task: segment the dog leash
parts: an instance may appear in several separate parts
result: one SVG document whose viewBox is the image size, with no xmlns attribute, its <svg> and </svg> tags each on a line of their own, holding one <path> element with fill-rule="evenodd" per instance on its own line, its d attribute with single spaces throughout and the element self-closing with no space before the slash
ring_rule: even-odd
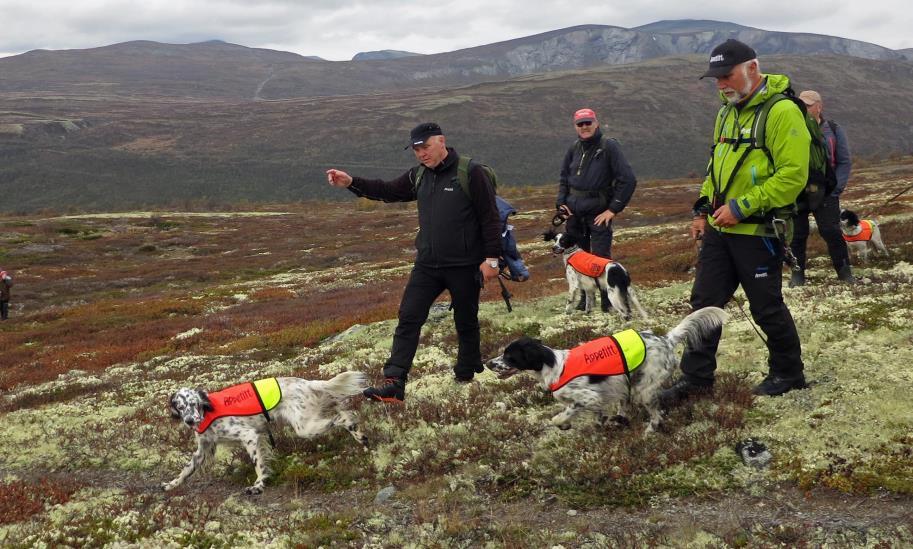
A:
<svg viewBox="0 0 913 549">
<path fill-rule="evenodd" d="M 882 207 L 888 204 L 898 198 L 912 189 L 913 189 L 913 185 L 910 185 L 900 192 L 883 203 L 881 207 Z"/>
<path fill-rule="evenodd" d="M 752 327 L 758 336 L 766 345 L 768 340 L 762 335 L 753 321 L 749 315 L 745 312 L 741 301 L 737 298 L 733 296 L 733 300 L 737 305 L 740 311 L 745 318 Z"/>
</svg>

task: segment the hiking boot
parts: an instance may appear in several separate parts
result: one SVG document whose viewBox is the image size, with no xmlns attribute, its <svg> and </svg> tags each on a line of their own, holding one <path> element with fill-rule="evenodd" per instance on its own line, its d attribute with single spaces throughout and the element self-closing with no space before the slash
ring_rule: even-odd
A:
<svg viewBox="0 0 913 549">
<path fill-rule="evenodd" d="M 457 383 L 468 383 L 472 381 L 475 373 L 480 373 L 484 371 L 484 367 L 481 363 L 475 366 L 467 367 L 460 365 L 455 365 L 453 368 L 454 374 L 454 378 Z"/>
<path fill-rule="evenodd" d="M 850 284 L 854 284 L 858 281 L 853 274 L 852 270 L 850 265 L 843 265 L 838 271 L 838 279 L 842 282 Z"/>
<path fill-rule="evenodd" d="M 612 307 L 611 303 L 609 299 L 608 292 L 604 290 L 600 290 L 601 300 L 601 311 L 605 313 L 610 311 Z"/>
<path fill-rule="evenodd" d="M 801 271 L 793 271 L 790 279 L 788 285 L 791 288 L 804 286 L 806 282 L 804 271 L 800 270 Z"/>
<path fill-rule="evenodd" d="M 386 378 L 381 387 L 371 387 L 364 390 L 363 395 L 370 400 L 374 400 L 391 403 L 402 403 L 404 400 L 405 380 L 400 378 Z"/>
<path fill-rule="evenodd" d="M 659 400 L 663 407 L 675 406 L 690 397 L 712 393 L 713 387 L 713 381 L 700 383 L 685 377 L 680 377 L 667 389 L 659 393 Z"/>
<path fill-rule="evenodd" d="M 789 379 L 770 374 L 762 382 L 753 389 L 753 394 L 761 396 L 778 396 L 795 389 L 801 389 L 808 388 L 803 374 Z"/>
</svg>

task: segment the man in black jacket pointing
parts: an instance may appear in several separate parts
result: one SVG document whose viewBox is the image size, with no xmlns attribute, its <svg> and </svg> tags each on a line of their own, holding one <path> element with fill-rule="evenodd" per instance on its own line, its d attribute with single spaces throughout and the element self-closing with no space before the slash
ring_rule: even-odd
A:
<svg viewBox="0 0 913 549">
<path fill-rule="evenodd" d="M 496 206 L 494 189 L 481 165 L 470 163 L 468 167 L 468 188 L 464 192 L 458 180 L 459 154 L 447 145 L 439 124 L 429 122 L 417 125 L 411 132 L 409 144 L 421 166 L 415 166 L 391 181 L 373 180 L 355 177 L 336 169 L 327 170 L 328 181 L 333 186 L 347 188 L 357 196 L 388 202 L 418 201 L 419 231 L 416 239 L 417 257 L 402 298 L 390 357 L 384 367 L 385 382 L 382 386 L 364 390 L 366 398 L 387 402 L 403 402 L 407 378 L 417 348 L 421 328 L 435 299 L 446 289 L 450 292 L 459 347 L 454 373 L 458 382 L 471 382 L 475 373 L 482 372 L 478 315 L 481 282 L 495 279 L 499 274 L 498 261 L 500 253 L 500 220 Z"/>
</svg>

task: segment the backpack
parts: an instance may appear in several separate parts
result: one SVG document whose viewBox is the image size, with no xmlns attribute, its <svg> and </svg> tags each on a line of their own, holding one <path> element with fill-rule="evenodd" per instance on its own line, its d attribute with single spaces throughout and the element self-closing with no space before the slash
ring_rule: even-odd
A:
<svg viewBox="0 0 913 549">
<path fill-rule="evenodd" d="M 829 160 L 828 148 L 819 124 L 808 112 L 805 103 L 796 96 L 794 91 L 788 87 L 781 93 L 773 95 L 755 109 L 755 116 L 748 145 L 731 173 L 730 182 L 718 193 L 725 197 L 725 192 L 751 150 L 762 149 L 772 166 L 774 162 L 772 154 L 766 146 L 766 123 L 771 108 L 781 100 L 790 100 L 799 107 L 805 121 L 806 128 L 811 138 L 810 143 L 808 178 L 805 187 L 796 200 L 795 206 L 800 211 L 806 212 L 817 209 L 836 187 L 837 183 L 835 172 Z M 728 103 L 720 112 L 720 119 L 724 120 L 734 105 Z M 735 139 L 717 137 L 716 142 L 735 143 Z M 711 165 L 711 177 L 715 176 Z M 740 138 L 738 144 L 745 143 Z"/>
<path fill-rule="evenodd" d="M 511 280 L 520 282 L 528 280 L 530 275 L 517 247 L 516 241 L 513 235 L 513 226 L 508 223 L 508 218 L 517 213 L 516 209 L 505 200 L 496 194 L 496 202 L 501 222 L 501 253 L 498 261 L 502 270 L 507 268 Z M 457 173 L 457 180 L 464 194 L 471 199 L 471 194 L 469 184 L 469 171 L 472 160 L 470 157 L 460 156 L 458 160 Z M 478 163 L 492 183 L 493 188 L 497 193 L 497 186 L 498 178 L 496 173 L 489 165 Z M 426 169 L 424 165 L 420 164 L 416 172 L 414 186 L 416 190 L 421 182 Z"/>
</svg>

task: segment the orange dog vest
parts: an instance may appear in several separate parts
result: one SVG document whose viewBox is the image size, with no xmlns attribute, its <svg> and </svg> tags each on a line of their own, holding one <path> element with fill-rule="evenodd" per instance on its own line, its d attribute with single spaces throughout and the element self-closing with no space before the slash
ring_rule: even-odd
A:
<svg viewBox="0 0 913 549">
<path fill-rule="evenodd" d="M 646 353 L 645 344 L 640 334 L 636 330 L 628 329 L 610 336 L 594 340 L 583 344 L 570 350 L 561 375 L 558 380 L 549 386 L 551 391 L 556 391 L 575 378 L 587 375 L 599 375 L 604 376 L 627 375 L 642 364 Z"/>
<path fill-rule="evenodd" d="M 871 241 L 873 230 L 872 222 L 868 220 L 861 220 L 859 226 L 861 230 L 858 234 L 850 236 L 844 234 L 843 237 L 845 241 L 849 242 L 866 241 Z"/>
<path fill-rule="evenodd" d="M 608 264 L 613 262 L 611 259 L 603 258 L 579 249 L 568 258 L 568 264 L 577 272 L 593 278 L 599 277 L 605 270 Z"/>
<path fill-rule="evenodd" d="M 196 430 L 201 434 L 218 418 L 233 416 L 246 416 L 262 414 L 269 420 L 268 411 L 276 407 L 281 399 L 281 391 L 276 378 L 268 378 L 252 382 L 247 382 L 224 389 L 220 391 L 207 394 L 214 410 L 205 412 L 203 420 Z"/>
</svg>

